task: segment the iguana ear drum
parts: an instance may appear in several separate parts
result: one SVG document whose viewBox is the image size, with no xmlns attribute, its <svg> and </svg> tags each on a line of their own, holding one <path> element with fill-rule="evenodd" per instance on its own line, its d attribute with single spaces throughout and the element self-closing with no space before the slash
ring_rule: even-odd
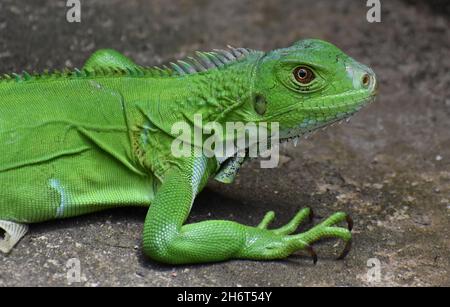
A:
<svg viewBox="0 0 450 307">
<path fill-rule="evenodd" d="M 267 103 L 265 98 L 262 96 L 258 94 L 259 95 L 255 95 L 254 100 L 254 108 L 257 114 L 258 113 L 260 115 L 264 115 L 266 111 L 267 107 Z"/>
</svg>

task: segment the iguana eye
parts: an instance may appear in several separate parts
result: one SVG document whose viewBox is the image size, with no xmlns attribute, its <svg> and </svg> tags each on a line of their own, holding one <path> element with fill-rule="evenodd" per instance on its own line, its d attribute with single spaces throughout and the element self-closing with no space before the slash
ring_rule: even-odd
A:
<svg viewBox="0 0 450 307">
<path fill-rule="evenodd" d="M 313 71 L 307 67 L 303 66 L 299 66 L 301 67 L 297 67 L 294 71 L 294 76 L 297 81 L 302 84 L 308 84 L 315 79 L 315 75 Z"/>
</svg>

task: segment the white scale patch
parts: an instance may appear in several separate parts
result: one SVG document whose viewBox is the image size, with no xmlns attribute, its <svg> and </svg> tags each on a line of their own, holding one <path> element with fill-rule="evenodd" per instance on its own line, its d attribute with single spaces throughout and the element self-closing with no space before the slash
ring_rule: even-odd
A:
<svg viewBox="0 0 450 307">
<path fill-rule="evenodd" d="M 206 170 L 207 164 L 207 158 L 205 157 L 199 157 L 194 159 L 193 171 L 191 179 L 192 190 L 193 194 L 193 199 L 197 195 L 198 189 L 204 174 Z"/>
<path fill-rule="evenodd" d="M 353 82 L 353 85 L 355 89 L 359 89 L 361 87 L 360 84 L 359 79 L 358 81 L 357 75 L 353 68 L 350 66 L 346 66 L 346 71 L 349 77 Z"/>
<path fill-rule="evenodd" d="M 4 230 L 5 234 L 3 239 L 0 238 L 0 252 L 9 253 L 11 250 L 19 241 L 26 233 L 28 230 L 28 226 L 25 224 L 21 224 L 13 222 L 8 221 L 0 220 L 0 228 Z"/>
<path fill-rule="evenodd" d="M 190 211 L 192 207 L 199 188 L 201 181 L 206 170 L 207 164 L 207 158 L 205 157 L 199 157 L 194 159 L 193 171 L 191 179 L 192 193 L 192 199 L 190 207 Z"/>
<path fill-rule="evenodd" d="M 49 181 L 49 185 L 59 193 L 60 197 L 60 204 L 58 208 L 57 207 L 56 217 L 59 218 L 63 217 L 65 208 L 68 204 L 68 198 L 67 194 L 65 190 L 58 179 L 50 179 Z"/>
</svg>

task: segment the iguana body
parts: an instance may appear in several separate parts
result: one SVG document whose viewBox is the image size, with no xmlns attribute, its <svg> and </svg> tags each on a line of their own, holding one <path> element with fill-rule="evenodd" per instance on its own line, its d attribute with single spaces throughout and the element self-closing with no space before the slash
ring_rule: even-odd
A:
<svg viewBox="0 0 450 307">
<path fill-rule="evenodd" d="M 375 76 L 370 69 L 354 61 L 332 45 L 318 40 L 304 40 L 291 47 L 266 53 L 241 48 L 197 54 L 197 58 L 170 64 L 171 68 L 142 68 L 115 51 L 101 50 L 92 55 L 83 69 L 62 73 L 7 75 L 0 83 L 0 142 L 2 146 L 0 158 L 0 227 L 5 230 L 5 238 L 0 243 L 0 250 L 8 252 L 26 231 L 26 224 L 75 216 L 119 206 L 149 206 L 143 234 L 143 249 L 146 254 L 157 261 L 176 264 L 220 261 L 234 258 L 247 259 L 280 259 L 302 249 L 309 249 L 312 243 L 325 237 L 338 237 L 349 243 L 352 235 L 348 229 L 334 226 L 349 218 L 344 213 L 337 213 L 306 233 L 292 234 L 303 220 L 311 214 L 309 209 L 301 210 L 287 226 L 274 230 L 266 229 L 274 216 L 269 212 L 258 227 L 245 226 L 231 221 L 208 221 L 192 224 L 185 224 L 195 198 L 212 176 L 224 182 L 231 182 L 243 159 L 236 156 L 218 157 L 194 154 L 188 157 L 174 157 L 171 147 L 175 137 L 171 127 L 180 121 L 194 127 L 196 114 L 201 114 L 204 122 L 216 122 L 223 126 L 227 122 L 279 122 L 282 139 L 290 139 L 349 116 L 371 100 L 375 93 Z"/>
</svg>

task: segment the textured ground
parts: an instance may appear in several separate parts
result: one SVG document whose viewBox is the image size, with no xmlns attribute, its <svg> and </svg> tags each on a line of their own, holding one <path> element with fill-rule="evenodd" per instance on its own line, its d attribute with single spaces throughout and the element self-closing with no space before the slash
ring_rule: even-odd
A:
<svg viewBox="0 0 450 307">
<path fill-rule="evenodd" d="M 190 221 L 218 218 L 232 219 L 247 224 L 257 224 L 267 210 L 276 210 L 279 223 L 286 222 L 300 206 L 310 206 L 323 218 L 337 210 L 347 210 L 355 219 L 354 247 L 346 261 L 336 261 L 332 258 L 340 247 L 329 241 L 318 245 L 319 261 L 315 267 L 309 258 L 300 255 L 285 261 L 267 262 L 233 261 L 218 264 L 177 267 L 156 265 L 142 256 L 140 242 L 145 209 L 121 209 L 69 220 L 33 225 L 29 234 L 8 257 L 0 255 L 0 285 L 66 285 L 66 262 L 73 257 L 80 259 L 83 278 L 79 285 L 97 286 L 120 285 L 192 286 L 207 285 L 247 286 L 318 285 L 450 285 L 450 47 L 449 6 L 446 1 L 383 1 L 382 24 L 369 24 L 366 20 L 365 1 L 284 1 L 276 0 L 246 1 L 236 0 L 82 1 L 82 24 L 68 24 L 65 19 L 65 1 L 49 1 L 1 0 L 0 5 L 0 72 L 51 68 L 80 67 L 90 52 L 103 47 L 116 48 L 143 64 L 157 64 L 192 52 L 232 45 L 263 49 L 281 47 L 301 38 L 314 37 L 331 41 L 360 61 L 373 67 L 380 81 L 380 93 L 378 101 L 358 114 L 349 125 L 337 126 L 302 142 L 301 146 L 283 148 L 283 165 L 276 169 L 262 170 L 255 161 L 243 169 L 236 183 L 226 186 L 213 183 L 198 198 Z M 367 278 L 367 260 L 376 257 L 381 263 L 381 282 L 371 284 Z"/>
</svg>

